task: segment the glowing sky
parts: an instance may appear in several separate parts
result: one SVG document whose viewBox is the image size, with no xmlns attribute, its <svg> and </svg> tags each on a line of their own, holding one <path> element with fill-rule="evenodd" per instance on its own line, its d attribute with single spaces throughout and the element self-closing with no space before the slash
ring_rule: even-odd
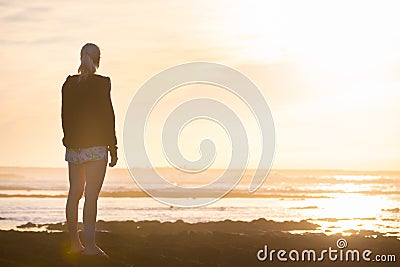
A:
<svg viewBox="0 0 400 267">
<path fill-rule="evenodd" d="M 214 61 L 237 68 L 253 80 L 263 92 L 270 106 L 275 120 L 277 141 L 274 168 L 400 169 L 400 17 L 398 13 L 398 1 L 155 1 L 61 1 L 57 0 L 31 1 L 0 1 L 0 71 L 1 75 L 0 92 L 0 162 L 1 166 L 65 166 L 60 116 L 61 86 L 67 75 L 77 73 L 80 47 L 87 42 L 96 42 L 103 52 L 99 72 L 112 78 L 112 96 L 117 119 L 117 136 L 122 147 L 122 132 L 125 112 L 132 97 L 142 83 L 156 73 L 170 66 L 191 61 Z M 214 127 L 216 142 L 221 141 L 216 167 L 222 166 L 229 155 L 221 131 Z M 180 145 L 189 158 L 195 156 L 199 144 L 183 140 Z M 250 166 L 256 166 L 257 144 L 251 143 L 253 151 Z M 227 103 L 241 111 L 240 102 L 227 96 Z M 155 133 L 150 151 L 156 153 L 158 141 Z M 154 156 L 155 164 L 164 165 L 166 161 L 160 156 Z M 195 129 L 185 134 L 196 140 Z M 118 167 L 126 167 L 122 155 Z M 170 96 L 170 104 L 179 99 Z M 247 118 L 245 110 L 241 116 Z M 193 92 L 185 94 L 194 97 Z M 214 97 L 220 97 L 216 91 Z"/>
</svg>

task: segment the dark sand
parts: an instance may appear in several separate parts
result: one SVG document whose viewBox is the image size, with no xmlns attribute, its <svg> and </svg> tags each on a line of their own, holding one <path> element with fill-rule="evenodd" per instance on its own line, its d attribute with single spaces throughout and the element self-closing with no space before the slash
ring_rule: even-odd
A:
<svg viewBox="0 0 400 267">
<path fill-rule="evenodd" d="M 50 266 L 54 267 L 73 266 L 131 266 L 180 266 L 184 267 L 197 266 L 315 266 L 399 266 L 400 260 L 400 240 L 393 237 L 383 237 L 376 233 L 360 233 L 344 237 L 347 241 L 348 247 L 344 249 L 373 250 L 372 258 L 377 254 L 392 254 L 396 256 L 397 263 L 357 262 L 329 261 L 327 256 L 324 262 L 279 262 L 275 256 L 274 262 L 267 261 L 261 262 L 257 260 L 256 253 L 266 245 L 271 249 L 299 250 L 312 249 L 319 252 L 330 247 L 337 250 L 336 241 L 342 236 L 338 235 L 328 236 L 321 234 L 309 234 L 297 235 L 286 232 L 292 230 L 313 230 L 319 226 L 304 221 L 300 222 L 284 222 L 280 223 L 261 219 L 249 223 L 228 221 L 220 222 L 190 224 L 180 221 L 173 223 L 161 223 L 156 221 L 136 222 L 98 222 L 97 227 L 98 231 L 97 236 L 98 244 L 111 256 L 109 260 L 93 256 L 75 256 L 67 255 L 68 247 L 68 235 L 65 231 L 65 225 L 57 224 L 41 226 L 45 229 L 62 231 L 53 233 L 39 232 L 0 231 L 0 266 L 37 266 L 43 267 Z M 365 237 L 372 234 L 377 234 L 377 238 Z"/>
</svg>

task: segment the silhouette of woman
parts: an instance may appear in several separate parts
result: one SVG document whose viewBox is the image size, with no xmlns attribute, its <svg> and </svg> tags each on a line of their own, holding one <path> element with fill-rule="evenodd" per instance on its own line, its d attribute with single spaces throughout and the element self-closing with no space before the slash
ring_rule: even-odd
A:
<svg viewBox="0 0 400 267">
<path fill-rule="evenodd" d="M 65 159 L 68 163 L 69 180 L 70 186 L 66 206 L 66 216 L 71 244 L 70 252 L 86 254 L 108 256 L 95 243 L 95 227 L 97 212 L 97 199 L 102 186 L 106 171 L 108 159 L 108 152 L 110 152 L 111 160 L 108 166 L 115 167 L 117 160 L 117 142 L 115 132 L 115 117 L 110 95 L 111 85 L 110 78 L 95 74 L 100 62 L 100 50 L 98 46 L 89 42 L 81 48 L 81 63 L 78 70 L 78 75 L 68 76 L 62 87 L 62 112 L 63 143 L 66 148 Z M 83 213 L 84 235 L 84 247 L 80 241 L 77 228 L 78 214 L 78 204 L 84 190 L 85 198 Z"/>
</svg>

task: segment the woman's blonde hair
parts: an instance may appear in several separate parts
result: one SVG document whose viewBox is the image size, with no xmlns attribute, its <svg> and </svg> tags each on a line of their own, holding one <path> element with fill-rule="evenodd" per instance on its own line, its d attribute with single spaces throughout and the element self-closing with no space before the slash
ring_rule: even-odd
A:
<svg viewBox="0 0 400 267">
<path fill-rule="evenodd" d="M 93 74 L 94 74 L 99 66 L 100 56 L 100 50 L 98 46 L 92 43 L 87 43 L 82 47 L 80 55 L 81 57 L 81 63 L 78 69 L 78 72 L 80 75 L 81 80 L 86 79 L 88 75 Z"/>
</svg>

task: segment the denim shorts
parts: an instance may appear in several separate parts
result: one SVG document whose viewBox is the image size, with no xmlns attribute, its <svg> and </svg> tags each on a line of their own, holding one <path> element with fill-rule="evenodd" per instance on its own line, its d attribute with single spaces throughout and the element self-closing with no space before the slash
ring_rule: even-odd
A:
<svg viewBox="0 0 400 267">
<path fill-rule="evenodd" d="M 107 158 L 108 154 L 108 150 L 106 146 L 94 146 L 96 147 L 82 148 L 66 148 L 65 161 L 76 164 L 80 164 L 91 161 L 95 161 Z"/>
</svg>

